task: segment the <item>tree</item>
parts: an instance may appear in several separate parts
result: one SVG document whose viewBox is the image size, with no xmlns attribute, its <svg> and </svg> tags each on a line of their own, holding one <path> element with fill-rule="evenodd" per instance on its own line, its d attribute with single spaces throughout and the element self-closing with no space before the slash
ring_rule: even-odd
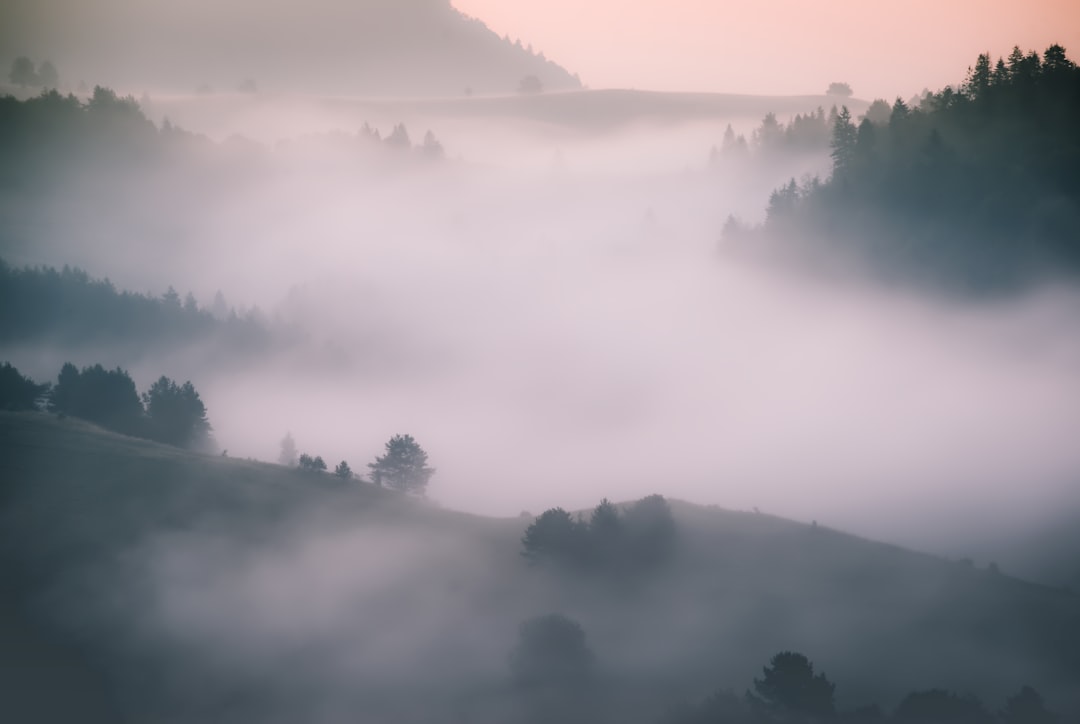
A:
<svg viewBox="0 0 1080 724">
<path fill-rule="evenodd" d="M 278 459 L 279 463 L 285 466 L 294 467 L 298 464 L 297 450 L 294 438 L 292 437 L 291 432 L 287 433 L 280 443 L 280 451 Z"/>
<path fill-rule="evenodd" d="M 45 396 L 49 389 L 49 384 L 38 384 L 28 377 L 24 377 L 14 366 L 5 362 L 0 368 L 0 410 L 33 410 L 38 408 L 38 402 Z"/>
<path fill-rule="evenodd" d="M 20 56 L 14 60 L 10 71 L 8 77 L 11 82 L 21 87 L 34 86 L 39 85 L 39 79 L 35 71 L 33 63 L 28 57 Z"/>
<path fill-rule="evenodd" d="M 411 140 L 404 122 L 394 126 L 392 133 L 385 139 L 384 143 L 390 147 L 402 150 L 407 150 L 411 148 Z"/>
<path fill-rule="evenodd" d="M 422 496 L 435 469 L 427 467 L 427 454 L 411 435 L 394 435 L 385 445 L 385 454 L 376 458 L 374 462 L 368 464 L 375 482 L 403 492 Z"/>
<path fill-rule="evenodd" d="M 132 435 L 143 435 L 146 427 L 144 409 L 134 383 L 127 372 L 118 367 L 114 370 L 106 370 L 100 364 L 85 368 L 80 372 L 72 363 L 66 363 L 59 374 L 57 383 L 50 392 L 48 406 L 51 411 L 87 420 L 121 433 Z"/>
<path fill-rule="evenodd" d="M 983 54 L 979 55 L 974 67 L 969 70 L 969 74 L 963 90 L 973 99 L 979 99 L 984 97 L 986 92 L 991 85 L 993 73 L 991 69 L 991 63 L 989 54 Z"/>
<path fill-rule="evenodd" d="M 632 564 L 638 567 L 654 566 L 663 562 L 670 557 L 675 543 L 676 525 L 667 501 L 660 495 L 651 495 L 637 501 L 628 508 L 623 518 L 627 536 L 628 551 Z"/>
<path fill-rule="evenodd" d="M 853 95 L 852 89 L 848 83 L 844 82 L 832 82 L 828 87 L 826 94 L 831 96 L 835 96 L 847 98 Z"/>
<path fill-rule="evenodd" d="M 206 409 L 198 393 L 190 381 L 186 381 L 182 386 L 165 376 L 161 376 L 142 397 L 148 420 L 148 429 L 149 437 L 160 442 L 180 447 L 191 448 L 202 446 L 208 441 L 211 427 L 207 419 Z"/>
<path fill-rule="evenodd" d="M 982 704 L 973 697 L 961 697 L 951 692 L 939 689 L 911 692 L 899 704 L 895 713 L 895 720 L 902 722 L 917 722 L 921 724 L 944 724 L 952 722 L 959 724 L 974 724 L 989 723 L 991 719 Z"/>
<path fill-rule="evenodd" d="M 561 614 L 550 614 L 525 620 L 519 627 L 518 643 L 510 655 L 511 673 L 516 684 L 525 688 L 553 686 L 571 688 L 584 684 L 590 676 L 594 657 L 587 646 L 585 632 L 579 623 Z"/>
<path fill-rule="evenodd" d="M 799 653 L 784 651 L 773 656 L 768 667 L 763 668 L 763 679 L 754 679 L 754 688 L 758 696 L 771 706 L 791 712 L 813 716 L 831 716 L 834 712 L 834 685 L 822 674 L 814 674 L 813 666 L 807 657 Z"/>
<path fill-rule="evenodd" d="M 1001 713 L 1001 719 L 1004 724 L 1051 724 L 1057 719 L 1052 712 L 1046 710 L 1042 697 L 1036 690 L 1029 686 L 1023 686 L 1019 692 L 1008 699 L 1004 708 Z"/>
<path fill-rule="evenodd" d="M 59 83 L 59 76 L 56 68 L 50 61 L 46 60 L 39 65 L 37 72 L 38 85 L 46 89 L 54 89 L 58 87 Z"/>
<path fill-rule="evenodd" d="M 852 121 L 850 112 L 845 104 L 841 109 L 833 127 L 832 146 L 832 156 L 834 163 L 834 174 L 842 174 L 850 168 L 855 157 L 857 140 L 857 130 Z"/>
<path fill-rule="evenodd" d="M 542 83 L 536 75 L 529 74 L 522 78 L 518 87 L 518 93 L 525 94 L 538 94 L 543 92 L 544 88 Z"/>
<path fill-rule="evenodd" d="M 327 465 L 321 456 L 317 456 L 313 457 L 305 453 L 300 455 L 299 460 L 299 469 L 310 472 L 323 472 L 327 469 Z"/>
<path fill-rule="evenodd" d="M 434 160 L 439 160 L 443 158 L 445 154 L 443 146 L 436 138 L 432 132 L 428 130 L 425 135 L 423 140 L 422 151 L 425 157 Z"/>
<path fill-rule="evenodd" d="M 336 467 L 334 471 L 335 476 L 347 480 L 353 478 L 353 472 L 346 461 L 342 460 Z"/>
<path fill-rule="evenodd" d="M 588 530 L 583 523 L 574 519 L 568 512 L 561 508 L 553 508 L 544 512 L 527 528 L 522 539 L 522 556 L 534 564 L 546 560 L 550 560 L 557 563 L 577 565 L 583 563 L 587 552 L 587 540 Z"/>
</svg>

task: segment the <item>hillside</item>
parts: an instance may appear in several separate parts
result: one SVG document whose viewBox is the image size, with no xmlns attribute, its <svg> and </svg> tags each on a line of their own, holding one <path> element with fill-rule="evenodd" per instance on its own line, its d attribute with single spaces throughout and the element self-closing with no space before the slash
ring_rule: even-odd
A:
<svg viewBox="0 0 1080 724">
<path fill-rule="evenodd" d="M 245 0 L 224 5 L 203 0 L 173 5 L 122 0 L 107 0 L 92 7 L 66 0 L 17 0 L 9 5 L 5 26 L 0 31 L 0 46 L 24 48 L 35 56 L 49 56 L 60 70 L 61 84 L 100 83 L 139 92 L 143 90 L 193 92 L 198 89 L 233 92 L 246 83 L 262 91 L 390 96 L 463 95 L 468 89 L 476 93 L 515 93 L 524 77 L 534 74 L 547 89 L 569 89 L 581 86 L 576 77 L 519 42 L 499 37 L 481 22 L 461 14 L 446 0 L 366 0 L 348 3 L 318 0 L 298 6 Z M 104 23 L 107 17 L 125 17 L 126 23 Z"/>
<path fill-rule="evenodd" d="M 841 708 L 876 702 L 890 710 L 906 691 L 935 686 L 976 694 L 994 708 L 1024 683 L 1035 685 L 1058 712 L 1080 706 L 1069 686 L 1080 673 L 1080 606 L 1075 595 L 827 530 L 761 515 L 674 504 L 680 543 L 666 570 L 630 581 L 529 568 L 517 553 L 527 519 L 490 519 L 448 511 L 371 486 L 249 461 L 199 456 L 40 414 L 0 413 L 0 554 L 9 577 L 0 602 L 1 702 L 37 712 L 39 721 L 66 720 L 65 702 L 87 721 L 515 721 L 516 701 L 507 686 L 506 662 L 519 621 L 556 610 L 581 622 L 595 657 L 607 720 L 654 722 L 678 702 L 696 701 L 719 686 L 742 690 L 776 650 L 803 650 L 836 684 Z"/>
</svg>

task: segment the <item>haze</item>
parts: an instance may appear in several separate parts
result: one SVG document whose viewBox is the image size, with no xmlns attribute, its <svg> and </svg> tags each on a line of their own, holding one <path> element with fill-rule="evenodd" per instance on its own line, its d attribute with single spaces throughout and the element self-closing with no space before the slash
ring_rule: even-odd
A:
<svg viewBox="0 0 1080 724">
<path fill-rule="evenodd" d="M 279 440 L 290 430 L 303 450 L 362 469 L 392 433 L 408 432 L 423 442 L 438 473 L 428 494 L 447 507 L 501 515 L 663 492 L 674 497 L 825 522 L 860 533 L 924 546 L 951 535 L 949 520 L 975 507 L 981 521 L 1023 527 L 1056 509 L 1080 473 L 1080 451 L 1070 443 L 1080 422 L 1076 292 L 1047 287 L 997 304 L 980 305 L 862 282 L 824 283 L 764 269 L 717 254 L 724 219 L 761 220 L 770 191 L 790 179 L 829 174 L 828 149 L 709 165 L 727 124 L 748 135 L 770 109 L 783 121 L 844 100 L 818 95 L 831 80 L 849 80 L 859 95 L 892 97 L 953 78 L 987 42 L 1041 44 L 1078 31 L 1072 2 L 1047 2 L 1021 11 L 1003 3 L 950 4 L 928 25 L 911 6 L 885 11 L 878 5 L 781 3 L 770 7 L 593 3 L 568 23 L 569 3 L 454 4 L 513 37 L 528 29 L 536 47 L 597 85 L 761 93 L 724 109 L 707 96 L 681 98 L 678 113 L 655 110 L 668 96 L 602 101 L 616 109 L 603 124 L 581 107 L 557 113 L 545 104 L 569 97 L 490 92 L 488 110 L 447 99 L 372 100 L 350 90 L 348 67 L 329 65 L 305 33 L 369 10 L 396 29 L 459 22 L 448 4 L 415 0 L 405 13 L 379 2 L 347 8 L 326 1 L 314 13 L 284 5 L 261 9 L 157 6 L 117 0 L 94 8 L 57 1 L 12 4 L 2 50 L 55 58 L 68 88 L 96 69 L 140 95 L 148 117 L 229 142 L 203 150 L 222 165 L 185 171 L 166 166 L 147 177 L 69 180 L 58 192 L 65 201 L 10 209 L 7 218 L 27 231 L 2 251 L 12 264 L 76 264 L 127 289 L 161 294 L 171 285 L 208 306 L 216 292 L 304 331 L 307 349 L 238 370 L 207 367 L 198 349 L 164 359 L 154 351 L 16 348 L 7 356 L 41 380 L 54 376 L 62 360 L 124 366 L 143 386 L 163 372 L 194 381 L 203 394 L 220 444 L 235 456 L 274 460 Z M 371 162 L 355 149 L 357 130 L 368 121 L 386 136 L 403 121 L 417 143 L 429 128 L 445 147 L 447 159 L 431 164 Z M 249 74 L 274 93 L 192 92 L 199 77 L 238 81 Z M 378 65 L 379 87 L 415 86 L 416 66 Z M 128 58 L 142 53 L 172 72 L 156 86 Z M 185 66 L 172 55 L 198 37 L 206 46 Z M 522 63 L 540 60 L 506 43 L 497 47 Z M 175 32 L 183 41 L 158 52 L 149 45 Z M 397 53 L 393 34 L 371 53 Z M 468 84 L 447 70 L 446 89 Z M 340 27 L 330 44 L 352 42 Z"/>
</svg>

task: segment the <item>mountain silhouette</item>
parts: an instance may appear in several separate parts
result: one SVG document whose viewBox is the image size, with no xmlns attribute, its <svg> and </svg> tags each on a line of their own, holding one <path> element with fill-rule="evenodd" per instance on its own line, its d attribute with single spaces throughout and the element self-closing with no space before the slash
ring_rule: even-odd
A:
<svg viewBox="0 0 1080 724">
<path fill-rule="evenodd" d="M 59 67 L 62 85 L 109 84 L 125 90 L 176 91 L 257 89 L 261 91 L 374 96 L 453 96 L 517 92 L 525 78 L 533 75 L 546 91 L 580 88 L 580 81 L 566 70 L 517 41 L 501 38 L 480 21 L 458 12 L 447 0 L 313 0 L 304 4 L 248 0 L 226 3 L 203 0 L 171 4 L 129 0 L 102 0 L 91 5 L 74 0 L 13 0 L 0 35 L 0 46 L 24 48 L 31 56 L 51 59 Z"/>
</svg>

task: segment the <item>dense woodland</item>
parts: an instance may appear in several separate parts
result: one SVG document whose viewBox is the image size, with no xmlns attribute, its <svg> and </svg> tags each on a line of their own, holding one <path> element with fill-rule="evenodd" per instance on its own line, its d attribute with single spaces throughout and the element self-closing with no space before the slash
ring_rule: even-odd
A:
<svg viewBox="0 0 1080 724">
<path fill-rule="evenodd" d="M 14 268 L 0 259 L 0 343 L 12 345 L 21 344 L 61 343 L 70 348 L 93 344 L 128 345 L 136 343 L 144 349 L 155 347 L 165 350 L 212 342 L 228 353 L 250 355 L 265 353 L 274 345 L 290 338 L 292 332 L 272 327 L 257 308 L 239 313 L 227 304 L 220 292 L 210 306 L 200 306 L 190 292 L 183 298 L 171 287 L 160 297 L 117 290 L 108 279 L 95 279 L 79 268 L 26 267 Z"/>
<path fill-rule="evenodd" d="M 885 119 L 880 101 L 858 123 L 845 108 L 836 116 L 832 131 L 833 175 L 827 180 L 792 181 L 772 194 L 764 227 L 747 231 L 735 220 L 729 221 L 724 238 L 742 248 L 768 247 L 816 262 L 828 248 L 850 251 L 882 276 L 921 280 L 961 291 L 990 291 L 1014 288 L 1042 278 L 1074 278 L 1080 270 L 1080 141 L 1080 70 L 1056 44 L 1041 54 L 1015 49 L 1007 60 L 980 55 L 961 88 L 926 94 L 916 107 L 898 98 Z"/>
<path fill-rule="evenodd" d="M 97 424 L 109 430 L 185 448 L 206 451 L 212 448 L 211 429 L 204 403 L 190 381 L 179 384 L 164 375 L 157 379 L 144 394 L 140 395 L 132 378 L 124 369 L 107 370 L 99 364 L 79 369 L 69 362 L 62 367 L 55 384 L 38 383 L 23 375 L 6 361 L 0 369 L 0 410 L 27 411 L 46 409 L 61 416 L 71 416 Z"/>
</svg>

